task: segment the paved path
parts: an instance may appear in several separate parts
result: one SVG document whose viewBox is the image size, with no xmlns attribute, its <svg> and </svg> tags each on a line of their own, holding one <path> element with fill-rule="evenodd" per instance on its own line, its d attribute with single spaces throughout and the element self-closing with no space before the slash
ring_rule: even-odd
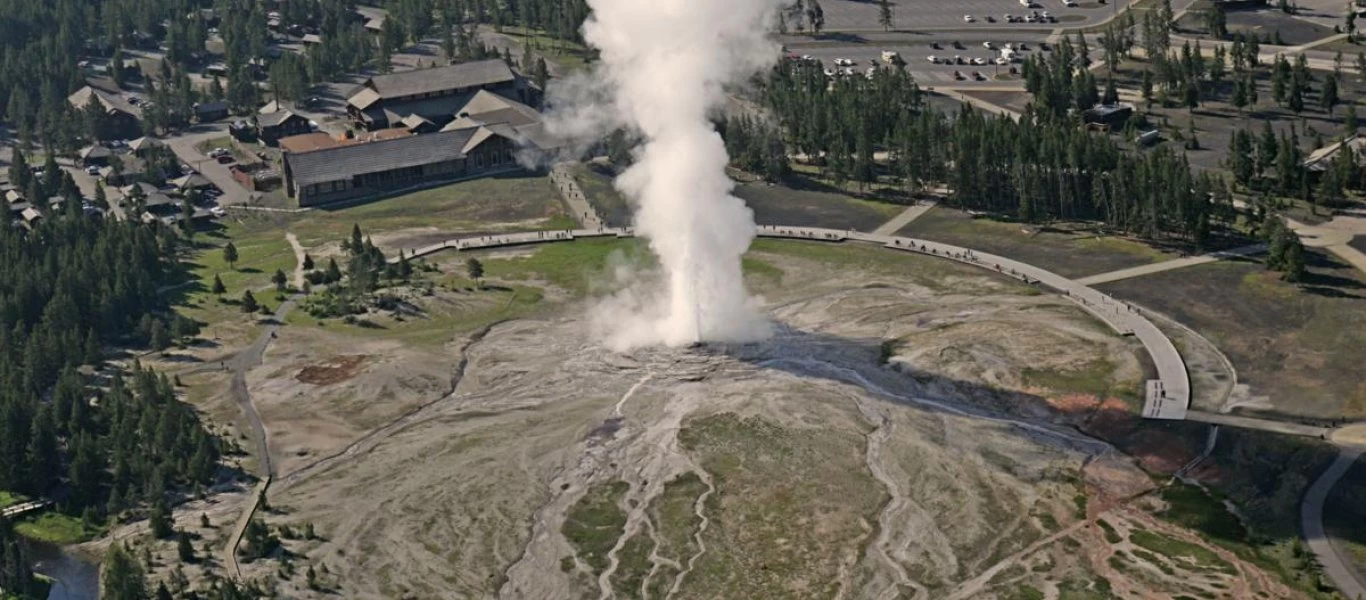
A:
<svg viewBox="0 0 1366 600">
<path fill-rule="evenodd" d="M 275 474 L 274 466 L 269 453 L 268 433 L 252 401 L 245 380 L 247 372 L 261 364 L 266 349 L 278 334 L 279 325 L 295 304 L 295 297 L 291 297 L 280 305 L 265 328 L 251 346 L 235 355 L 226 361 L 233 374 L 230 384 L 230 392 L 247 418 L 252 431 L 258 462 L 258 481 L 223 551 L 223 560 L 229 571 L 240 578 L 240 567 L 237 560 L 237 551 L 246 528 L 253 517 Z"/>
<path fill-rule="evenodd" d="M 255 514 L 276 473 L 269 449 L 269 435 L 251 398 L 245 379 L 250 370 L 262 364 L 265 351 L 277 336 L 279 329 L 285 318 L 295 305 L 300 295 L 296 294 L 280 304 L 260 334 L 250 346 L 222 362 L 232 373 L 230 392 L 247 418 L 252 431 L 258 464 L 258 481 L 247 504 L 234 527 L 233 532 L 223 551 L 223 560 L 229 571 L 240 578 L 241 574 L 236 555 L 246 528 Z M 290 241 L 301 261 L 300 247 L 293 235 L 289 234 Z"/>
<path fill-rule="evenodd" d="M 1249 255 L 1263 252 L 1266 248 L 1266 244 L 1256 244 L 1247 246 L 1195 256 L 1175 259 L 1099 274 L 1077 279 L 1077 283 L 1090 286 L 1177 269 L 1209 263 L 1229 258 Z"/>
<path fill-rule="evenodd" d="M 1143 417 L 1158 419 L 1183 419 L 1190 402 L 1190 381 L 1184 362 L 1171 340 L 1136 308 L 1082 284 L 1037 267 L 1006 258 L 937 242 L 878 234 L 819 228 L 759 226 L 757 236 L 828 241 L 856 240 L 881 244 L 888 248 L 947 258 L 1014 277 L 1030 283 L 1040 283 L 1059 291 L 1120 334 L 1136 336 L 1153 359 L 1159 378 L 1148 383 Z M 634 233 L 631 229 L 600 227 L 596 229 L 546 232 L 527 232 L 453 239 L 416 249 L 411 256 L 420 257 L 448 249 L 465 250 L 571 240 L 581 237 L 607 236 L 630 237 Z"/>
<path fill-rule="evenodd" d="M 902 212 L 874 230 L 873 233 L 877 235 L 891 235 L 902 229 L 937 205 L 937 201 L 930 201 L 922 202 L 909 207 Z"/>
<path fill-rule="evenodd" d="M 1328 439 L 1332 432 L 1332 428 L 1304 424 L 1291 421 L 1285 421 L 1194 410 L 1188 410 L 1186 416 L 1187 420 L 1220 425 L 1225 425 L 1248 429 L 1253 429 L 1287 435 L 1291 435 L 1323 439 Z"/>
<path fill-rule="evenodd" d="M 1348 598 L 1366 598 L 1366 586 L 1351 562 L 1338 548 L 1327 534 L 1323 525 L 1323 507 L 1329 493 L 1361 455 L 1366 447 L 1361 445 L 1342 446 L 1336 460 L 1314 481 L 1305 494 L 1301 508 L 1301 531 L 1310 550 L 1314 553 L 1324 572 L 1342 595 Z"/>
<path fill-rule="evenodd" d="M 586 196 L 571 172 L 571 163 L 557 163 L 551 168 L 550 179 L 573 213 L 571 216 L 578 222 L 583 229 L 593 230 L 603 227 L 603 223 L 595 208 L 586 200 Z"/>
</svg>

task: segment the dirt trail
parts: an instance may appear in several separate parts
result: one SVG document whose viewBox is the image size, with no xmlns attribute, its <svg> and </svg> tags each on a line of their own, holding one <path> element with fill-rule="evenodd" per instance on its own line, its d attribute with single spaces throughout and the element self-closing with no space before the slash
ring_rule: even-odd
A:
<svg viewBox="0 0 1366 600">
<path fill-rule="evenodd" d="M 296 288 L 302 289 L 305 279 L 304 266 L 306 252 L 300 243 L 296 235 L 291 232 L 287 232 L 286 237 L 294 252 L 296 260 L 296 266 L 294 272 L 294 284 Z"/>
</svg>

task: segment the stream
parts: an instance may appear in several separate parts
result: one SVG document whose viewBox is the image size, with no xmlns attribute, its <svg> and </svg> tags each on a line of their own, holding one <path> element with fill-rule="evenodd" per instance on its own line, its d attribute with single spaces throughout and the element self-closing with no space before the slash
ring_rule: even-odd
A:
<svg viewBox="0 0 1366 600">
<path fill-rule="evenodd" d="M 98 600 L 99 592 L 99 565 L 85 560 L 59 546 L 34 542 L 29 547 L 35 571 L 52 579 L 53 583 L 47 598 L 51 600 Z"/>
</svg>

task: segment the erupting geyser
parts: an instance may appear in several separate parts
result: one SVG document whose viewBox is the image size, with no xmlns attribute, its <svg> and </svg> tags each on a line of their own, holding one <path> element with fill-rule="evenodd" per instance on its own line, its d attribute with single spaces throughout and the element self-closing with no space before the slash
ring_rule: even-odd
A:
<svg viewBox="0 0 1366 600">
<path fill-rule="evenodd" d="M 634 164 L 617 179 L 616 186 L 635 202 L 635 231 L 647 238 L 667 277 L 667 289 L 641 295 L 638 289 L 605 302 L 599 321 L 612 347 L 623 348 L 654 344 L 681 345 L 704 341 L 751 341 L 766 336 L 770 326 L 754 309 L 742 284 L 741 258 L 756 233 L 752 211 L 730 193 L 733 184 L 724 171 L 728 160 L 725 148 L 709 117 L 725 103 L 725 87 L 741 83 L 776 60 L 780 49 L 767 35 L 784 0 L 589 0 L 593 13 L 584 26 L 585 41 L 600 50 L 601 61 L 592 73 L 552 88 L 551 130 L 562 135 L 598 135 L 624 127 L 640 137 Z"/>
</svg>

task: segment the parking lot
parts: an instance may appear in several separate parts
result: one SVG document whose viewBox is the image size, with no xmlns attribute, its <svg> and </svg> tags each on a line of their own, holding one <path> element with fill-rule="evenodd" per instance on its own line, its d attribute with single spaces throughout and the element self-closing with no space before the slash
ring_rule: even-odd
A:
<svg viewBox="0 0 1366 600">
<path fill-rule="evenodd" d="M 972 73 L 980 72 L 985 79 L 978 83 L 986 83 L 1008 77 L 1010 67 L 1020 68 L 1019 61 L 1003 66 L 995 64 L 994 60 L 1002 55 L 998 52 L 1007 42 L 1016 48 L 1023 42 L 1025 50 L 1017 52 L 1016 56 L 1020 61 L 1042 50 L 1047 34 L 1040 32 L 998 35 L 984 31 L 957 36 L 937 36 L 922 42 L 888 42 L 881 44 L 868 43 L 855 46 L 832 47 L 828 46 L 790 48 L 790 54 L 807 55 L 822 62 L 824 68 L 834 68 L 834 59 L 841 58 L 853 60 L 856 73 L 862 74 L 875 63 L 881 65 L 880 57 L 883 51 L 896 51 L 907 64 L 907 69 L 921 86 L 973 83 Z M 951 64 L 946 62 L 956 56 L 960 56 L 968 63 L 980 58 L 985 64 Z M 940 59 L 940 64 L 931 64 L 927 58 L 932 55 Z M 955 80 L 953 73 L 959 71 L 966 79 Z M 982 43 L 990 41 L 996 49 L 986 49 Z M 954 41 L 963 48 L 954 48 Z M 936 42 L 941 48 L 932 47 Z"/>
<path fill-rule="evenodd" d="M 1107 4 L 1099 4 L 1099 0 L 1079 1 L 1077 7 L 1066 7 L 1063 0 L 1039 0 L 1033 9 L 1027 9 L 1017 0 L 961 0 L 954 2 L 941 2 L 937 0 L 892 0 L 894 29 L 911 30 L 922 28 L 987 28 L 1010 27 L 1003 20 L 1004 14 L 1022 15 L 1032 10 L 1047 11 L 1057 18 L 1056 27 L 1081 27 L 1097 23 L 1108 18 L 1131 0 L 1109 0 Z M 879 3 L 871 1 L 827 0 L 822 3 L 826 31 L 884 31 L 879 22 Z M 965 23 L 964 15 L 973 15 L 975 23 Z M 1022 28 L 1030 25 L 1023 23 L 1017 23 Z"/>
</svg>

